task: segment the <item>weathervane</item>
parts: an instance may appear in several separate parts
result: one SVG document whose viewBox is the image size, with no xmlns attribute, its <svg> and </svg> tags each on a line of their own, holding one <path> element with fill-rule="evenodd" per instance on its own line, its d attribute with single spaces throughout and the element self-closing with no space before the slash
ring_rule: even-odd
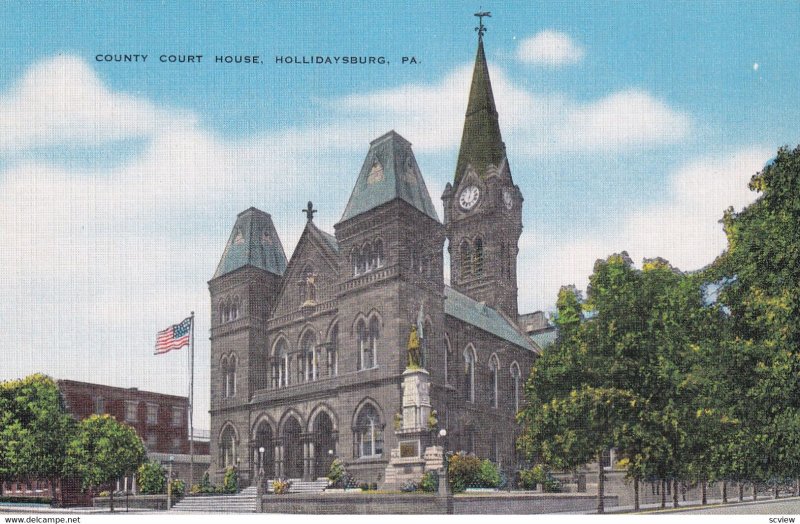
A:
<svg viewBox="0 0 800 524">
<path fill-rule="evenodd" d="M 479 33 L 479 38 L 481 38 L 487 30 L 483 23 L 483 17 L 491 17 L 491 13 L 487 11 L 481 11 L 473 15 L 479 18 L 479 26 L 474 29 Z"/>
<path fill-rule="evenodd" d="M 307 219 L 309 222 L 313 221 L 313 214 L 317 212 L 317 210 L 313 209 L 313 205 L 311 201 L 309 201 L 307 205 L 307 208 L 302 210 L 306 215 Z"/>
</svg>

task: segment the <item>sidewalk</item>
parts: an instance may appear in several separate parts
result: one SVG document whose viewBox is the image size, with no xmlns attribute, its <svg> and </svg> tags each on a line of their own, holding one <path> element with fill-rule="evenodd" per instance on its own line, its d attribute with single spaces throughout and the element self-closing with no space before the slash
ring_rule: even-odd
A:
<svg viewBox="0 0 800 524">
<path fill-rule="evenodd" d="M 709 498 L 706 505 L 702 505 L 700 500 L 695 500 L 679 501 L 679 507 L 673 508 L 671 498 L 667 500 L 666 506 L 662 508 L 660 503 L 654 503 L 642 504 L 638 512 L 634 512 L 634 506 L 619 506 L 604 509 L 606 514 L 622 514 L 627 513 L 644 514 L 661 513 L 678 512 L 682 510 L 704 508 L 714 506 L 737 506 L 742 507 L 752 505 L 759 505 L 763 503 L 776 502 L 780 502 L 790 500 L 798 500 L 798 496 L 788 495 L 775 499 L 770 496 L 763 495 L 759 497 L 757 501 L 752 501 L 752 496 L 746 498 L 740 502 L 737 496 L 728 498 L 728 502 L 723 504 L 722 499 L 713 499 Z"/>
</svg>

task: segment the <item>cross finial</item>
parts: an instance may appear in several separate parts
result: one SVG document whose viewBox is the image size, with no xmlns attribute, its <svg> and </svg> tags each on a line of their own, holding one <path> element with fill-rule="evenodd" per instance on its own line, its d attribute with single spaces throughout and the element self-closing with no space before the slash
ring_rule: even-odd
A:
<svg viewBox="0 0 800 524">
<path fill-rule="evenodd" d="M 313 205 L 311 201 L 309 201 L 306 208 L 302 210 L 306 215 L 309 222 L 313 221 L 313 214 L 317 212 L 317 210 L 313 209 Z"/>
<path fill-rule="evenodd" d="M 474 29 L 477 31 L 480 39 L 482 39 L 482 37 L 487 30 L 483 23 L 483 17 L 491 17 L 491 13 L 487 11 L 480 11 L 473 15 L 479 18 L 479 26 Z"/>
</svg>

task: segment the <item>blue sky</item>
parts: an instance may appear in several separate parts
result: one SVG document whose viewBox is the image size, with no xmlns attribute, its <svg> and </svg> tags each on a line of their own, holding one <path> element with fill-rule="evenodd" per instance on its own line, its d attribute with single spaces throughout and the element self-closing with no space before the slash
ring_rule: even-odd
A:
<svg viewBox="0 0 800 524">
<path fill-rule="evenodd" d="M 727 205 L 741 208 L 754 198 L 745 183 L 781 145 L 800 142 L 800 33 L 800 5 L 790 2 L 489 2 L 457 9 L 445 2 L 262 2 L 26 2 L 0 4 L 0 260 L 8 276 L 0 284 L 1 346 L 8 354 L 0 380 L 42 370 L 58 377 L 184 393 L 184 352 L 152 357 L 154 332 L 197 311 L 198 425 L 207 424 L 209 298 L 207 286 L 238 212 L 252 205 L 270 212 L 289 255 L 306 221 L 299 210 L 311 199 L 320 211 L 315 221 L 330 232 L 339 219 L 371 140 L 392 128 L 411 141 L 433 200 L 441 212 L 440 192 L 453 176 L 476 42 L 474 11 L 489 10 L 486 49 L 513 176 L 526 198 L 519 262 L 520 310 L 551 309 L 560 284 L 585 285 L 595 259 L 626 248 L 635 260 L 659 255 L 690 271 L 709 263 L 726 246 L 718 221 Z M 385 65 L 276 65 L 275 56 L 385 56 Z M 262 65 L 223 65 L 211 61 L 215 55 L 260 55 Z M 96 54 L 148 54 L 145 63 L 98 63 Z M 201 64 L 161 64 L 161 54 L 203 54 Z M 419 64 L 401 65 L 401 56 L 415 56 Z"/>
</svg>

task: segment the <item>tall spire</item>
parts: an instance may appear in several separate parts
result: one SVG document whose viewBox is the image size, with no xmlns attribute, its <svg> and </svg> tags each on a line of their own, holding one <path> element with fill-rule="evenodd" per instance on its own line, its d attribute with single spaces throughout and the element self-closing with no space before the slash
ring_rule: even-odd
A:
<svg viewBox="0 0 800 524">
<path fill-rule="evenodd" d="M 478 41 L 478 46 L 462 137 L 455 175 L 456 184 L 461 178 L 466 170 L 467 165 L 471 165 L 481 176 L 489 164 L 499 167 L 506 154 L 500 130 L 497 112 L 493 95 L 483 43 L 483 35 L 485 29 L 481 19 Z"/>
</svg>

